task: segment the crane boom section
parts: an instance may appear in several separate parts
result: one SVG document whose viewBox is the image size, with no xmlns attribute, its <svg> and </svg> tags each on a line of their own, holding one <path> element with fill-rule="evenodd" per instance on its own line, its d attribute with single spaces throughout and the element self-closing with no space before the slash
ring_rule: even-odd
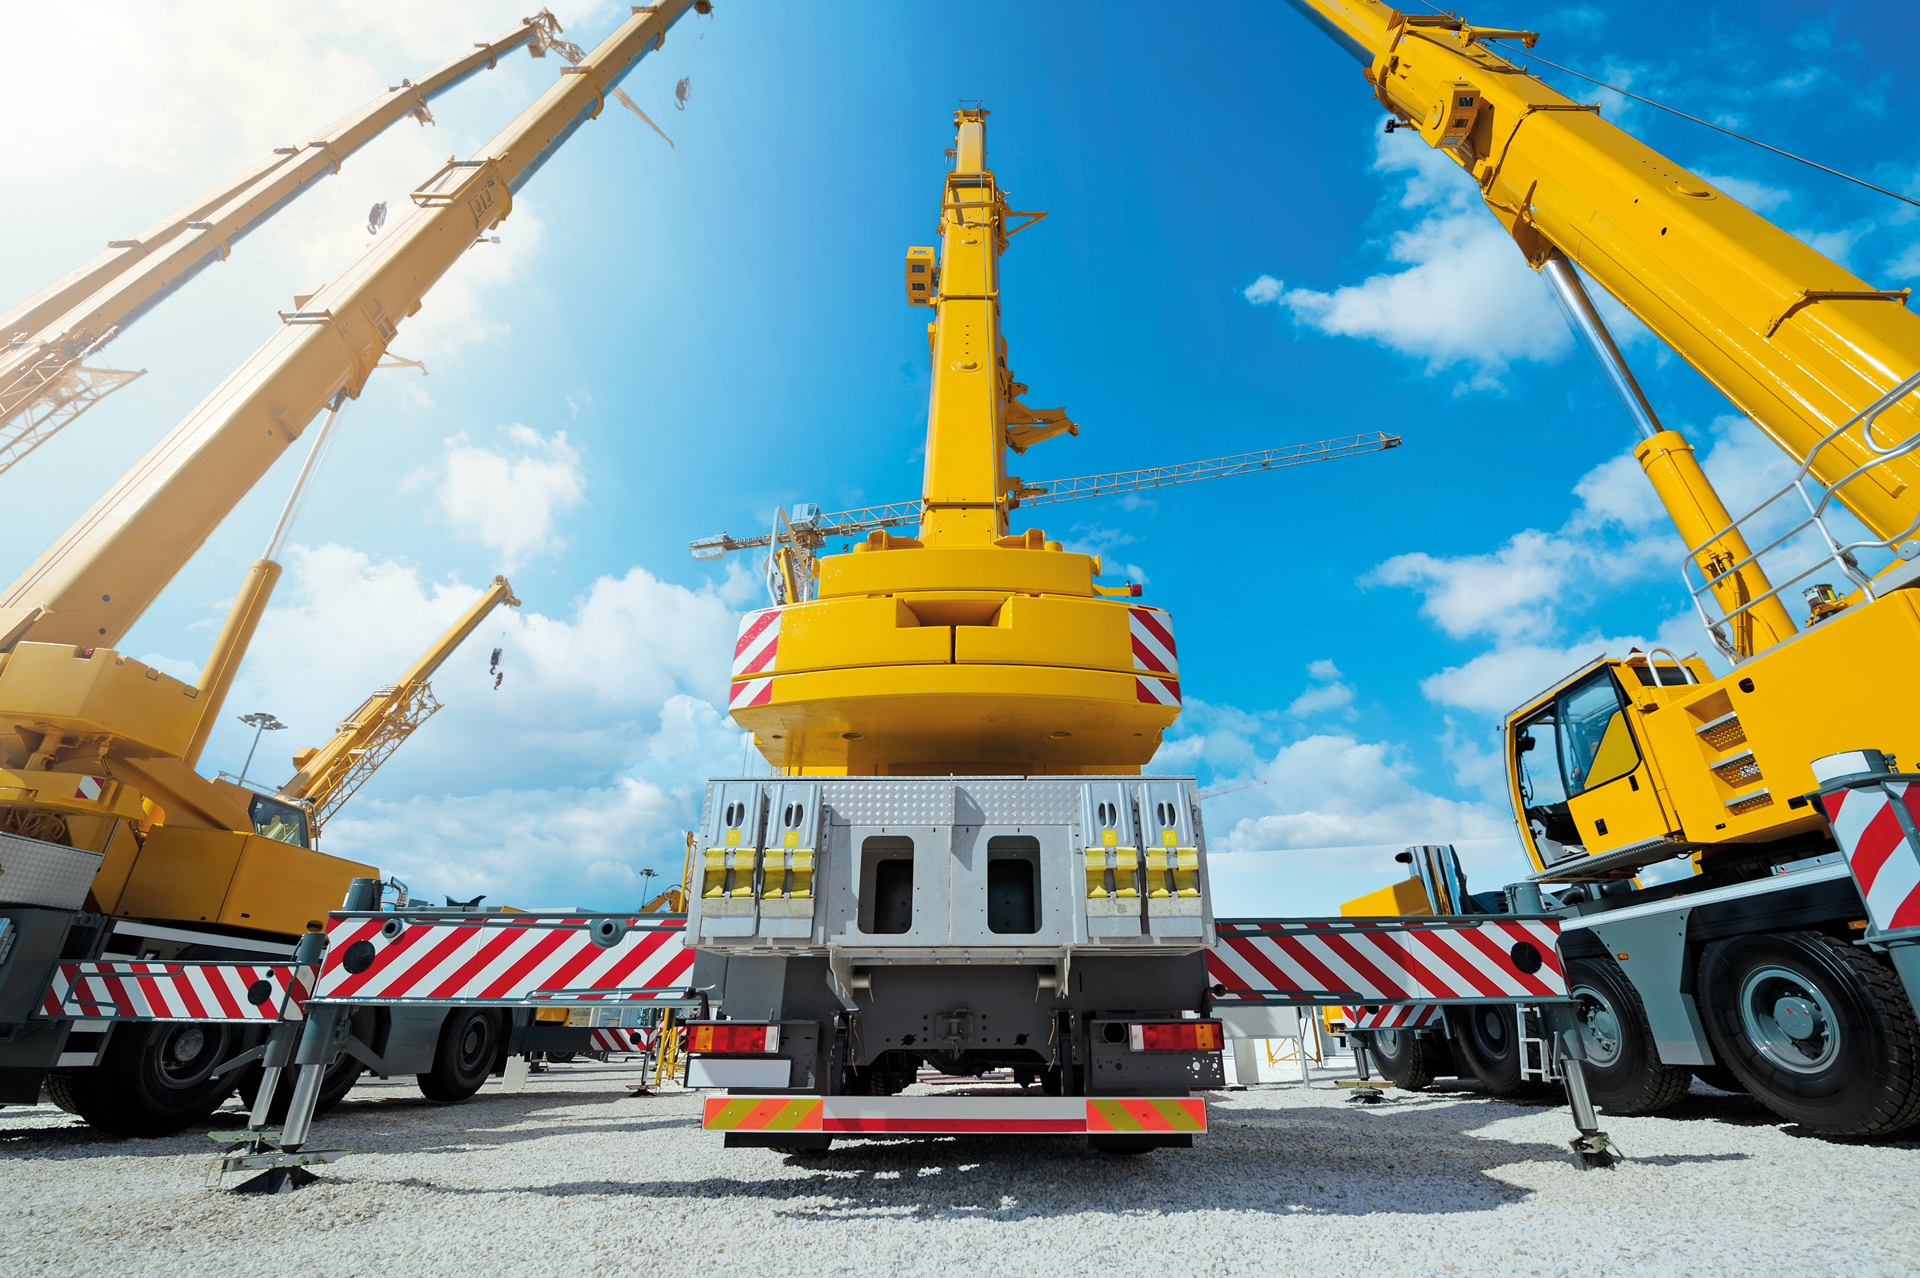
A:
<svg viewBox="0 0 1920 1278">
<path fill-rule="evenodd" d="M 15 388 L 28 364 L 50 358 L 75 356 L 116 327 L 123 329 L 206 266 L 227 256 L 231 244 L 324 176 L 339 171 L 342 161 L 397 121 L 535 36 L 535 28 L 526 21 L 513 31 L 441 66 L 419 82 L 406 82 L 205 194 L 130 240 L 123 241 L 0 316 L 0 335 L 23 344 L 0 355 L 0 418 L 11 413 L 28 387 Z"/>
<path fill-rule="evenodd" d="M 90 510 L 0 596 L 0 645 L 20 641 L 113 646 L 231 510 L 329 402 L 358 395 L 404 319 L 418 311 L 423 296 L 479 237 L 508 214 L 516 190 L 582 122 L 599 114 L 607 87 L 662 41 L 668 26 L 704 0 L 666 0 L 637 12 L 578 66 L 563 69 L 560 80 L 469 161 L 452 161 L 412 194 L 414 207 L 349 269 L 292 313 L 283 313 L 279 330 L 166 436 Z"/>
<path fill-rule="evenodd" d="M 958 544 L 989 545 L 1006 533 L 1004 422 L 1001 413 L 1005 359 L 1000 323 L 998 258 L 1003 246 L 1001 197 L 986 163 L 985 118 L 966 116 L 957 124 L 954 167 L 948 172 L 942 205 L 941 281 L 933 343 L 922 537 L 927 547 Z"/>
<path fill-rule="evenodd" d="M 1897 537 L 1920 520 L 1920 456 L 1881 459 L 1869 446 L 1906 438 L 1920 427 L 1920 411 L 1908 400 L 1883 416 L 1871 439 L 1842 436 L 1820 449 L 1822 440 L 1920 367 L 1920 315 L 1906 309 L 1906 291 L 1877 290 L 1703 179 L 1501 57 L 1483 42 L 1496 37 L 1533 41 L 1531 33 L 1480 30 L 1447 15 L 1409 15 L 1372 0 L 1289 0 L 1365 65 L 1365 75 L 1385 107 L 1473 175 L 1485 201 L 1537 269 L 1557 249 L 1600 283 L 1709 380 L 1797 462 L 1814 455 L 1814 475 L 1828 485 L 1859 467 L 1873 465 L 1869 482 L 1849 484 L 1840 497 L 1879 538 Z"/>
<path fill-rule="evenodd" d="M 378 690 L 338 726 L 334 738 L 318 750 L 305 750 L 295 756 L 296 775 L 278 791 L 282 797 L 308 800 L 317 829 L 438 706 L 426 685 L 443 661 L 502 603 L 517 608 L 520 603 L 505 576 L 495 576 L 491 587 L 414 663 L 396 684 Z"/>
</svg>

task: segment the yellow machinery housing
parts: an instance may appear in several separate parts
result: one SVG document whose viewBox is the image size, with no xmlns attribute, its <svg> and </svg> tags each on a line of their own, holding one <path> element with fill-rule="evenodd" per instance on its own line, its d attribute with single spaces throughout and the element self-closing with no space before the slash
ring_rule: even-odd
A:
<svg viewBox="0 0 1920 1278">
<path fill-rule="evenodd" d="M 909 302 L 935 310 L 928 332 L 932 366 L 922 521 L 917 538 L 875 531 L 849 554 L 817 559 L 817 595 L 804 561 L 784 557 L 785 606 L 747 617 L 737 649 L 730 706 L 770 764 L 792 775 L 1134 774 L 1151 758 L 1181 705 L 1171 626 L 1165 612 L 1128 603 L 1136 589 L 1101 586 L 1099 557 L 1066 551 L 1037 528 L 1009 536 L 1008 511 L 1017 501 L 1004 454 L 1077 429 L 1062 410 L 1028 410 L 1001 332 L 999 258 L 1011 236 L 1043 215 L 1012 212 L 986 161 L 984 109 L 956 112 L 957 139 L 942 198 L 939 255 L 924 246 L 908 250 L 905 276 Z"/>
</svg>

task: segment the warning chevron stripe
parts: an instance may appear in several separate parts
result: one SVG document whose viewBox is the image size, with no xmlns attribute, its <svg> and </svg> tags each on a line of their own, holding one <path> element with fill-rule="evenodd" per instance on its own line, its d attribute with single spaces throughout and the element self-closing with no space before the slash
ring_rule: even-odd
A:
<svg viewBox="0 0 1920 1278">
<path fill-rule="evenodd" d="M 781 610 L 776 608 L 747 614 L 741 620 L 735 647 L 731 677 L 736 680 L 772 668 L 777 655 Z"/>
<path fill-rule="evenodd" d="M 311 968 L 243 963 L 74 962 L 58 964 L 42 998 L 40 1015 L 51 1018 L 219 1022 L 270 1022 L 302 1019 L 315 976 Z"/>
<path fill-rule="evenodd" d="M 1920 824 L 1920 789 L 1907 782 L 1887 781 L 1851 789 L 1841 789 L 1820 796 L 1837 841 L 1847 860 L 1872 922 L 1878 931 L 1920 926 L 1920 853 L 1907 838 L 1899 809 L 1905 807 L 1907 816 Z"/>
<path fill-rule="evenodd" d="M 1180 686 L 1177 680 L 1135 675 L 1136 697 L 1138 703 L 1162 705 L 1178 708 L 1182 705 Z"/>
<path fill-rule="evenodd" d="M 1179 671 L 1175 643 L 1170 616 L 1162 610 L 1132 606 L 1129 610 L 1129 626 L 1135 669 L 1178 678 Z"/>
<path fill-rule="evenodd" d="M 1363 1004 L 1565 997 L 1566 983 L 1557 952 L 1558 923 L 1552 920 L 1500 919 L 1476 923 L 1335 925 L 1317 922 L 1218 921 L 1219 943 L 1209 955 L 1209 976 L 1226 991 L 1218 1002 Z"/>
<path fill-rule="evenodd" d="M 674 999 L 691 968 L 694 953 L 682 944 L 685 918 L 637 918 L 611 947 L 598 944 L 582 918 L 522 915 L 498 916 L 512 921 L 451 921 L 442 916 L 415 920 L 392 914 L 381 917 L 336 917 L 330 920 L 330 942 L 316 997 L 329 1002 L 397 1003 L 411 1001 L 524 1002 L 550 991 L 566 991 L 569 996 Z"/>
<path fill-rule="evenodd" d="M 770 704 L 773 678 L 762 678 L 737 681 L 732 686 L 729 704 L 730 711 L 748 707 Z"/>
</svg>

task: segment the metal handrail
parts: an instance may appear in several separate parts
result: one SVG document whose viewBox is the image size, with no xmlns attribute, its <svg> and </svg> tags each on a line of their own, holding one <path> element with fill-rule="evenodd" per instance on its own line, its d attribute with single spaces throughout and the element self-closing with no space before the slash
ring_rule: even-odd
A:
<svg viewBox="0 0 1920 1278">
<path fill-rule="evenodd" d="M 1897 535 L 1841 544 L 1824 522 L 1827 510 L 1845 486 L 1884 462 L 1920 450 L 1920 430 L 1884 448 L 1873 440 L 1872 431 L 1881 414 L 1920 387 L 1920 372 L 1916 372 L 1820 439 L 1786 484 L 1688 549 L 1681 563 L 1682 582 L 1714 645 L 1731 658 L 1740 658 L 1721 628 L 1832 563 L 1871 601 L 1877 597 L 1872 586 L 1873 576 L 1860 568 L 1855 550 L 1889 549 L 1898 554 L 1920 528 L 1920 515 Z M 1715 587 L 1811 528 L 1817 528 L 1827 552 L 1806 568 L 1762 594 L 1731 608 L 1720 605 L 1721 616 L 1717 621 L 1708 613 L 1704 599 Z M 1700 553 L 1730 533 L 1740 529 L 1790 493 L 1797 493 L 1807 510 L 1807 517 L 1717 575 L 1707 577 L 1697 560 Z M 1874 456 L 1829 484 L 1819 485 L 1818 500 L 1807 490 L 1807 480 L 1820 452 L 1858 425 L 1860 443 Z M 1704 577 L 1697 586 L 1694 581 L 1696 571 Z"/>
</svg>

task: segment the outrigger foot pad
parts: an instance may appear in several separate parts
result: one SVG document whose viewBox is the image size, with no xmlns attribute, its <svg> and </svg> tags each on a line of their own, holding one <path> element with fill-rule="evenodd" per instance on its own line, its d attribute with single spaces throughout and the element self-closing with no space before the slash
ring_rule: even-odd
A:
<svg viewBox="0 0 1920 1278">
<path fill-rule="evenodd" d="M 1351 1094 L 1347 1097 L 1349 1103 L 1357 1103 L 1370 1105 L 1383 1103 L 1388 1099 L 1386 1093 L 1379 1088 L 1363 1086 L 1353 1088 Z"/>
<path fill-rule="evenodd" d="M 300 1166 L 272 1168 L 234 1187 L 232 1192 L 242 1194 L 285 1194 L 322 1179 Z"/>
<path fill-rule="evenodd" d="M 1583 1134 L 1570 1141 L 1569 1145 L 1575 1156 L 1576 1165 L 1582 1170 L 1611 1169 L 1616 1163 L 1613 1144 L 1605 1132 L 1595 1132 L 1590 1134 Z"/>
</svg>

